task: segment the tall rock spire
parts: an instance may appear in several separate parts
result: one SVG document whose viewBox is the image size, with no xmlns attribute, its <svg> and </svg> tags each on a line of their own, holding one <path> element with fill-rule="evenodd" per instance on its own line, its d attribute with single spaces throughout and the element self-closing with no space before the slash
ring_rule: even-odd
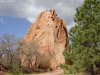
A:
<svg viewBox="0 0 100 75">
<path fill-rule="evenodd" d="M 65 62 L 64 56 L 62 55 L 63 49 L 64 51 L 66 47 L 68 42 L 68 37 L 66 27 L 65 21 L 64 20 L 59 18 L 56 13 L 54 9 L 50 9 L 52 10 L 47 10 L 43 12 L 41 12 L 39 16 L 37 18 L 34 24 L 31 25 L 28 30 L 25 36 L 24 35 L 24 40 L 27 41 L 38 40 L 38 44 L 41 46 L 40 53 L 42 54 L 46 53 L 47 56 L 48 54 L 48 56 L 54 53 L 54 56 L 51 58 L 50 63 L 50 67 L 54 69 L 57 69 L 55 68 L 59 67 L 60 64 Z"/>
</svg>

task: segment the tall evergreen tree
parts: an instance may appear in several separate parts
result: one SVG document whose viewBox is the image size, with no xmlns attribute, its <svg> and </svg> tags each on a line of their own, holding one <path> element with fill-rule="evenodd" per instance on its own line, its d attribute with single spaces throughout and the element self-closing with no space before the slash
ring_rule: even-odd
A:
<svg viewBox="0 0 100 75">
<path fill-rule="evenodd" d="M 72 27 L 69 33 L 70 37 L 69 36 L 69 40 L 71 40 L 71 44 L 69 44 L 68 48 L 70 51 L 71 52 L 64 51 L 63 54 L 65 57 L 65 59 L 73 62 L 73 65 L 65 65 L 67 64 L 62 65 L 62 67 L 67 69 L 70 73 L 75 73 L 84 71 L 91 67 L 91 72 L 93 72 L 93 64 L 98 61 L 100 61 L 100 0 L 85 0 L 83 4 L 78 8 L 75 10 L 77 11 L 75 15 L 74 22 L 75 20 L 76 24 L 74 27 Z"/>
</svg>

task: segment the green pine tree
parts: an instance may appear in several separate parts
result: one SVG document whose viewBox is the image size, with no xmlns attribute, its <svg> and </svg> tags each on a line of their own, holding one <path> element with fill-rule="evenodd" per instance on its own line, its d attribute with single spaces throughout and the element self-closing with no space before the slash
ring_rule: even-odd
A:
<svg viewBox="0 0 100 75">
<path fill-rule="evenodd" d="M 67 64 L 61 65 L 61 66 L 67 70 L 70 72 L 68 73 L 75 73 L 82 72 L 90 68 L 91 68 L 92 75 L 94 75 L 93 68 L 93 64 L 98 61 L 100 61 L 100 0 L 85 0 L 83 4 L 78 8 L 75 10 L 77 11 L 75 15 L 74 22 L 75 20 L 76 24 L 74 27 L 72 27 L 69 33 L 70 37 L 69 36 L 69 40 L 71 40 L 71 44 L 69 44 L 68 48 L 70 51 L 71 52 L 64 51 L 63 54 L 65 57 L 65 59 L 73 62 L 73 65 L 65 65 Z"/>
</svg>

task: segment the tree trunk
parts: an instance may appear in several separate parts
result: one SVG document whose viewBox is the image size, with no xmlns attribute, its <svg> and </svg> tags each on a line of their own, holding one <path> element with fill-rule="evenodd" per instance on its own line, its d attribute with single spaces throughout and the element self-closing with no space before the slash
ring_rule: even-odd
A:
<svg viewBox="0 0 100 75">
<path fill-rule="evenodd" d="M 37 54 L 36 56 L 35 63 L 35 67 L 37 67 Z"/>
<path fill-rule="evenodd" d="M 96 75 L 94 71 L 94 66 L 92 64 L 91 69 L 91 73 L 92 75 Z"/>
</svg>

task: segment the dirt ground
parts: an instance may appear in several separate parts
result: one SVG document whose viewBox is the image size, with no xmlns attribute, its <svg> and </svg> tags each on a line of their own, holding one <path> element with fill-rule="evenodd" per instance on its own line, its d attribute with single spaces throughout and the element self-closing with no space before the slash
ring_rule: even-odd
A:
<svg viewBox="0 0 100 75">
<path fill-rule="evenodd" d="M 63 73 L 63 70 L 57 70 L 49 72 L 38 74 L 31 74 L 34 75 L 53 75 Z"/>
</svg>

